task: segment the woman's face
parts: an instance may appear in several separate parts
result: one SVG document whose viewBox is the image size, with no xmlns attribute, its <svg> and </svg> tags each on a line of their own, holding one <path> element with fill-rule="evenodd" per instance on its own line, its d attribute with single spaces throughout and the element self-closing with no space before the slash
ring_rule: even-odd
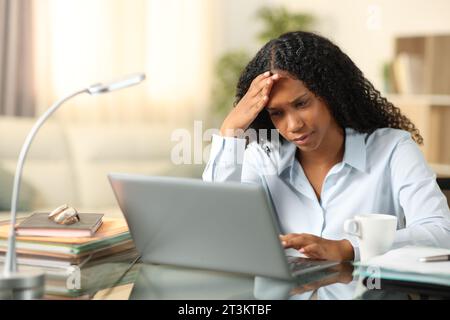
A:
<svg viewBox="0 0 450 320">
<path fill-rule="evenodd" d="M 317 150 L 325 139 L 331 135 L 339 132 L 339 127 L 323 100 L 317 97 L 310 91 L 306 87 L 303 82 L 280 72 L 276 72 L 283 77 L 277 81 L 271 91 L 268 103 L 266 108 L 275 127 L 285 139 L 297 145 L 300 150 L 305 152 Z"/>
</svg>

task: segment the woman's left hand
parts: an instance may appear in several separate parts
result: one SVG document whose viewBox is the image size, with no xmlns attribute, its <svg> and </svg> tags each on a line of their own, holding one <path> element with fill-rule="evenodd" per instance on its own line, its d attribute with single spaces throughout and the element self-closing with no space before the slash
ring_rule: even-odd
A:
<svg viewBox="0 0 450 320">
<path fill-rule="evenodd" d="M 280 235 L 280 239 L 284 248 L 293 248 L 298 250 L 307 256 L 314 259 L 328 260 L 343 261 L 349 261 L 354 259 L 354 254 L 353 247 L 349 241 L 344 239 L 342 240 L 329 240 L 309 234 L 288 234 L 286 235 Z"/>
</svg>

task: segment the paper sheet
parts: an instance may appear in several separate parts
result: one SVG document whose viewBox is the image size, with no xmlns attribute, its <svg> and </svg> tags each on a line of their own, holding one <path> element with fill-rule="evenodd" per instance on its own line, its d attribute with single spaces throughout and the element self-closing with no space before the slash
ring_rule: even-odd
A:
<svg viewBox="0 0 450 320">
<path fill-rule="evenodd" d="M 393 250 L 392 250 L 383 255 L 372 258 L 366 263 L 362 263 L 359 265 L 368 266 L 373 266 L 403 272 L 441 275 L 450 276 L 450 261 L 434 262 L 420 262 L 419 259 L 424 257 L 450 254 L 450 250 L 447 249 L 427 247 L 409 246 Z"/>
</svg>

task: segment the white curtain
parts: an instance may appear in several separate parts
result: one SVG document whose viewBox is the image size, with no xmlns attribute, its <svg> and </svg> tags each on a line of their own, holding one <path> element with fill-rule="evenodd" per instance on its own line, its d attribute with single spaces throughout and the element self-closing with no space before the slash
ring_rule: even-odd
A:
<svg viewBox="0 0 450 320">
<path fill-rule="evenodd" d="M 32 29 L 31 19 L 32 13 L 32 0 L 0 0 L 0 115 L 15 116 L 33 116 L 35 111 L 32 64 L 33 60 L 32 54 L 33 52 L 32 37 L 31 33 Z"/>
<path fill-rule="evenodd" d="M 111 80 L 127 74 L 142 71 L 146 72 L 148 79 L 143 85 L 100 97 L 81 96 L 75 99 L 57 113 L 62 120 L 73 122 L 127 122 L 146 121 L 189 122 L 196 118 L 201 117 L 207 105 L 212 68 L 211 45 L 211 1 L 204 0 L 38 0 L 34 12 L 34 26 L 36 43 L 35 56 L 35 72 L 37 79 L 39 113 L 43 112 L 54 100 L 72 91 L 94 83 Z"/>
</svg>

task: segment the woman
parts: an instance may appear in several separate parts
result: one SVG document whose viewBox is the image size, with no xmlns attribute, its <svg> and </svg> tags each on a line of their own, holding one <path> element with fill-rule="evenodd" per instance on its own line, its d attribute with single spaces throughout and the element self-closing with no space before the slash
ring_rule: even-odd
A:
<svg viewBox="0 0 450 320">
<path fill-rule="evenodd" d="M 213 136 L 210 159 L 203 175 L 205 181 L 238 181 L 265 185 L 275 208 L 283 234 L 280 238 L 285 248 L 294 248 L 312 258 L 336 260 L 359 260 L 358 240 L 348 236 L 343 231 L 343 221 L 361 213 L 382 213 L 396 215 L 399 220 L 393 247 L 409 244 L 435 246 L 450 248 L 450 214 L 447 202 L 435 180 L 435 175 L 427 165 L 417 145 L 422 143 L 422 138 L 414 124 L 380 94 L 347 55 L 327 39 L 312 33 L 291 32 L 271 41 L 262 48 L 244 70 L 237 86 L 237 97 L 235 107 L 223 122 L 220 135 Z M 261 131 L 257 132 L 260 139 L 247 144 L 241 133 L 250 129 L 273 129 L 282 136 L 279 140 L 271 130 L 264 141 Z"/>
</svg>

